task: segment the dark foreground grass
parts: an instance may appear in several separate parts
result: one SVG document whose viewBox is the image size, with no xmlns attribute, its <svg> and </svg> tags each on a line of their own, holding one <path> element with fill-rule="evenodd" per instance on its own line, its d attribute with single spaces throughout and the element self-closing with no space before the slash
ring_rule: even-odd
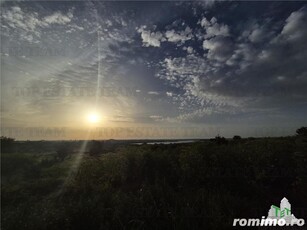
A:
<svg viewBox="0 0 307 230">
<path fill-rule="evenodd" d="M 70 168 L 76 160 L 76 153 L 58 160 L 55 153 L 2 153 L 2 230 L 35 229 L 133 229 L 231 229 L 233 218 L 260 218 L 267 215 L 268 210 L 272 204 L 278 205 L 282 197 L 287 197 L 292 205 L 292 212 L 299 218 L 307 217 L 307 143 L 304 138 L 294 137 L 234 140 L 227 143 L 219 143 L 207 141 L 190 144 L 125 146 L 110 152 L 93 156 L 85 154 L 77 171 L 71 174 Z"/>
</svg>

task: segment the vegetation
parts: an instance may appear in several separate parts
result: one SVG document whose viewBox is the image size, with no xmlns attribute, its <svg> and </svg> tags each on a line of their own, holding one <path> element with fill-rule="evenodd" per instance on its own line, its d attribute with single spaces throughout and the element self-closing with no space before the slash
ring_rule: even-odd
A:
<svg viewBox="0 0 307 230">
<path fill-rule="evenodd" d="M 296 135 L 307 137 L 307 127 L 302 127 L 298 129 L 297 129 L 296 133 L 298 134 Z"/>
<path fill-rule="evenodd" d="M 219 145 L 223 145 L 228 144 L 228 142 L 226 138 L 224 137 L 222 137 L 219 135 L 217 136 L 213 139 L 210 140 L 212 141 Z"/>
<path fill-rule="evenodd" d="M 2 152 L 11 152 L 13 149 L 13 144 L 15 140 L 15 139 L 3 136 L 0 137 L 1 143 L 0 141 L 1 145 L 1 148 Z"/>
<path fill-rule="evenodd" d="M 213 140 L 184 144 L 158 145 L 134 145 L 128 144 L 115 146 L 106 151 L 107 144 L 101 145 L 91 141 L 81 158 L 77 150 L 82 147 L 82 143 L 73 143 L 67 142 L 55 143 L 54 151 L 42 153 L 33 149 L 28 153 L 20 153 L 20 148 L 26 145 L 15 141 L 15 152 L 2 153 L 2 230 L 29 229 L 173 229 L 230 229 L 234 218 L 260 218 L 266 215 L 271 204 L 278 204 L 283 197 L 287 197 L 293 206 L 293 212 L 299 219 L 307 209 L 307 166 L 307 143 L 304 138 L 296 137 L 247 139 L 235 138 L 228 140 L 219 136 Z M 104 146 L 104 154 L 97 153 L 96 149 Z"/>
<path fill-rule="evenodd" d="M 96 156 L 100 154 L 104 153 L 103 144 L 103 142 L 94 140 L 90 142 L 89 145 L 89 154 L 93 156 Z"/>
<path fill-rule="evenodd" d="M 236 134 L 233 138 L 233 140 L 241 140 L 242 139 L 241 136 L 237 135 Z"/>
</svg>

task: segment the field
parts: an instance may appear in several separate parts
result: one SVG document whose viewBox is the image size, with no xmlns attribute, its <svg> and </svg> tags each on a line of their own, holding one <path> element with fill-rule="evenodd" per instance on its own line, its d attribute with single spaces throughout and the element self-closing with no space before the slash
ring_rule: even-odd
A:
<svg viewBox="0 0 307 230">
<path fill-rule="evenodd" d="M 281 199 L 286 196 L 292 205 L 292 213 L 299 218 L 307 217 L 307 141 L 305 137 L 293 136 L 294 137 L 234 139 L 228 140 L 221 138 L 210 140 L 200 140 L 194 143 L 177 144 L 133 145 L 129 142 L 101 141 L 91 141 L 85 146 L 83 142 L 15 142 L 3 146 L 1 158 L 2 182 L 2 230 L 31 229 L 179 229 L 230 229 L 234 218 L 260 218 L 267 215 L 269 209 L 272 204 L 279 205 Z"/>
</svg>

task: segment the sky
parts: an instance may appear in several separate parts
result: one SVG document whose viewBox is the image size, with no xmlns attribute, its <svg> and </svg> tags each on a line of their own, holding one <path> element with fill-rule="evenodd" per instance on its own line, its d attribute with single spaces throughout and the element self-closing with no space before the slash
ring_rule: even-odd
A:
<svg viewBox="0 0 307 230">
<path fill-rule="evenodd" d="M 146 1 L 124 2 L 112 1 L 6 1 L 1 3 L 1 119 L 2 134 L 22 140 L 88 139 L 209 138 L 218 135 L 229 137 L 234 135 L 249 136 L 278 136 L 293 135 L 298 127 L 306 125 L 307 103 L 307 2 L 275 1 L 270 2 L 258 1 L 162 1 L 156 2 Z"/>
</svg>

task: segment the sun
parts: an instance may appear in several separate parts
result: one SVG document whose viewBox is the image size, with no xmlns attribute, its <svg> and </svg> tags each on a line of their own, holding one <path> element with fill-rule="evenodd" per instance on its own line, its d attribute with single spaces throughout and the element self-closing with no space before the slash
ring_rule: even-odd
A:
<svg viewBox="0 0 307 230">
<path fill-rule="evenodd" d="M 95 112 L 88 114 L 87 118 L 88 122 L 92 123 L 93 124 L 98 123 L 100 120 L 101 119 L 99 114 Z"/>
</svg>

